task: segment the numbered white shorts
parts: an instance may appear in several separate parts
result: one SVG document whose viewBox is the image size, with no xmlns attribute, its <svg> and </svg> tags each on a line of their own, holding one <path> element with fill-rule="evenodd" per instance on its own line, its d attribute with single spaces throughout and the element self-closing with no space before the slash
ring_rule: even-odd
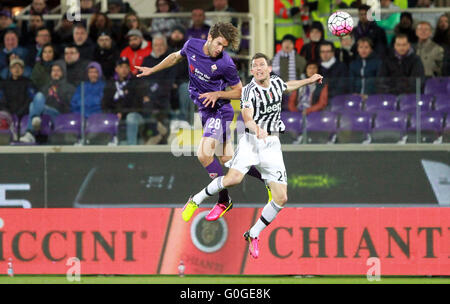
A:
<svg viewBox="0 0 450 304">
<path fill-rule="evenodd" d="M 244 174 L 248 172 L 251 166 L 256 166 L 259 170 L 263 178 L 269 182 L 274 182 L 283 184 L 287 184 L 287 176 L 282 154 L 281 145 L 278 136 L 268 136 L 265 140 L 259 139 L 253 134 L 245 133 L 240 139 L 232 159 L 225 164 L 227 167 L 235 169 Z"/>
</svg>

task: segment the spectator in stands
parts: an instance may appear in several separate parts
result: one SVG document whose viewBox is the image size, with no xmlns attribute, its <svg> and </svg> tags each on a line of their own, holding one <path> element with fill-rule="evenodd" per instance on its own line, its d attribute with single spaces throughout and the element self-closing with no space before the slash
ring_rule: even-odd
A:
<svg viewBox="0 0 450 304">
<path fill-rule="evenodd" d="M 128 2 L 124 3 L 123 0 L 108 0 L 108 9 L 107 13 L 110 14 L 116 14 L 129 13 L 131 10 L 131 8 Z"/>
<path fill-rule="evenodd" d="M 135 66 L 141 66 L 145 57 L 147 57 L 152 51 L 152 45 L 150 41 L 145 40 L 141 31 L 136 29 L 129 31 L 127 35 L 129 43 L 128 47 L 122 50 L 120 57 L 127 57 L 130 63 L 130 69 L 134 76 L 137 72 Z"/>
<path fill-rule="evenodd" d="M 36 88 L 40 90 L 50 82 L 51 78 L 50 79 L 51 66 L 53 61 L 57 59 L 57 52 L 55 48 L 52 44 L 48 43 L 42 47 L 42 51 L 40 54 L 40 58 L 33 67 L 31 75 L 31 79 Z"/>
<path fill-rule="evenodd" d="M 3 41 L 4 33 L 5 35 L 6 31 L 16 29 L 17 26 L 16 25 L 13 21 L 11 13 L 9 10 L 4 9 L 0 11 L 0 41 Z"/>
<path fill-rule="evenodd" d="M 81 23 L 77 23 L 74 28 L 73 31 L 73 40 L 79 51 L 81 59 L 82 58 L 88 60 L 92 60 L 94 52 L 95 46 L 95 45 L 92 41 L 88 36 L 87 30 L 85 26 Z"/>
<path fill-rule="evenodd" d="M 31 15 L 36 14 L 42 15 L 44 14 L 48 14 L 48 9 L 46 5 L 46 0 L 33 0 L 30 7 L 30 13 Z"/>
<path fill-rule="evenodd" d="M 73 34 L 74 22 L 69 20 L 66 13 L 64 13 L 59 23 L 56 27 L 54 31 L 54 40 L 55 44 L 64 45 L 66 45 L 73 42 Z"/>
<path fill-rule="evenodd" d="M 35 43 L 35 38 L 37 34 L 37 30 L 46 26 L 42 14 L 33 14 L 31 15 L 30 16 L 30 21 L 26 23 L 28 24 L 23 24 L 21 28 L 21 34 L 20 41 L 21 45 L 27 46 L 36 44 Z"/>
<path fill-rule="evenodd" d="M 352 87 L 351 93 L 357 93 L 364 97 L 368 95 L 376 93 L 376 78 L 380 68 L 381 61 L 373 50 L 373 44 L 370 38 L 366 37 L 361 37 L 357 43 L 357 58 L 351 61 L 350 66 L 350 83 Z"/>
<path fill-rule="evenodd" d="M 161 71 L 157 74 L 153 74 L 145 78 L 147 82 L 148 94 L 144 100 L 147 101 L 144 105 L 145 111 L 151 114 L 150 120 L 152 124 L 151 128 L 155 135 L 149 139 L 148 144 L 154 144 L 165 143 L 168 133 L 168 116 L 170 108 L 171 92 L 172 85 L 175 77 L 175 68 L 172 67 Z M 163 34 L 155 34 L 152 41 L 153 47 L 152 54 L 144 59 L 143 65 L 147 67 L 152 67 L 160 63 L 170 53 L 166 38 Z"/>
<path fill-rule="evenodd" d="M 7 59 L 12 52 L 16 53 L 23 60 L 27 59 L 28 53 L 27 49 L 20 46 L 19 45 L 19 37 L 18 33 L 14 30 L 10 29 L 5 32 L 3 39 L 3 47 L 0 51 L 0 70 L 7 66 L 8 66 Z"/>
<path fill-rule="evenodd" d="M 347 36 L 340 37 L 341 47 L 336 49 L 336 53 L 335 55 L 337 59 L 341 62 L 345 63 L 348 67 L 349 66 L 351 61 L 355 59 L 355 55 L 352 50 L 354 42 L 352 35 L 345 35 Z"/>
<path fill-rule="evenodd" d="M 158 33 L 162 33 L 168 38 L 173 27 L 180 25 L 185 26 L 179 18 L 173 18 L 175 17 L 170 18 L 164 17 L 166 18 L 153 18 L 151 25 L 148 30 L 152 36 Z M 156 13 L 171 13 L 179 11 L 178 5 L 176 1 L 170 0 L 156 0 L 155 4 L 156 6 Z"/>
<path fill-rule="evenodd" d="M 34 66 L 35 63 L 41 60 L 41 54 L 43 50 L 43 46 L 52 42 L 50 30 L 44 27 L 42 27 L 36 30 L 35 43 L 28 48 L 29 52 L 27 63 L 31 66 Z"/>
<path fill-rule="evenodd" d="M 53 121 L 53 119 L 60 114 L 66 113 L 70 113 L 70 102 L 76 87 L 66 81 L 65 65 L 61 61 L 50 64 L 50 81 L 40 90 L 45 98 L 36 98 L 30 103 L 29 110 L 29 114 L 26 133 L 19 140 L 23 142 L 36 142 L 35 134 L 40 130 L 42 120 L 41 119 L 41 114 L 49 115 Z"/>
<path fill-rule="evenodd" d="M 229 5 L 229 1 L 227 0 L 212 0 L 212 6 L 206 11 L 213 12 L 224 12 L 233 13 L 237 11 L 234 8 Z M 220 17 L 216 17 L 212 18 L 211 23 L 212 24 L 214 24 L 220 22 L 230 22 L 235 26 L 237 26 L 237 19 L 226 16 L 222 16 Z"/>
<path fill-rule="evenodd" d="M 75 86 L 79 86 L 80 82 L 85 80 L 86 78 L 85 74 L 86 68 L 89 62 L 87 60 L 80 58 L 80 54 L 76 45 L 70 44 L 72 45 L 67 45 L 64 49 L 64 60 L 66 68 L 66 75 L 67 81 Z"/>
<path fill-rule="evenodd" d="M 335 56 L 335 48 L 333 43 L 328 41 L 323 41 L 320 45 L 319 49 L 320 51 L 320 61 L 319 74 L 323 75 L 324 79 L 329 85 L 328 89 L 329 99 L 337 95 L 344 94 L 348 93 L 349 87 L 348 70 L 347 66 L 343 63 L 337 60 Z"/>
<path fill-rule="evenodd" d="M 95 13 L 91 18 L 91 20 L 89 26 L 89 37 L 92 42 L 97 41 L 98 36 L 103 32 L 116 33 L 118 32 L 118 29 L 113 28 L 113 25 L 111 19 L 104 13 Z M 115 35 L 111 39 L 115 40 L 119 37 Z"/>
<path fill-rule="evenodd" d="M 115 43 L 112 39 L 112 36 L 110 32 L 105 31 L 100 33 L 97 39 L 97 44 L 94 53 L 94 61 L 98 62 L 102 66 L 102 70 L 105 78 L 107 80 L 112 78 L 114 74 L 116 65 L 116 61 L 120 58 L 120 51 L 117 47 Z"/>
<path fill-rule="evenodd" d="M 324 29 L 322 24 L 318 20 L 311 23 L 309 34 L 310 42 L 304 44 L 299 54 L 304 57 L 308 61 L 320 61 L 319 47 L 321 42 L 324 41 Z"/>
<path fill-rule="evenodd" d="M 96 9 L 94 0 L 80 0 L 80 10 L 81 14 L 92 14 L 97 12 L 97 9 Z"/>
<path fill-rule="evenodd" d="M 138 79 L 133 76 L 130 70 L 128 58 L 122 56 L 115 64 L 115 71 L 113 79 L 109 80 L 106 85 L 102 102 L 103 111 L 107 113 L 113 113 L 117 115 L 121 123 L 126 122 L 127 145 L 137 145 L 139 130 L 144 123 L 143 102 L 146 91 L 145 82 Z"/>
<path fill-rule="evenodd" d="M 305 58 L 301 56 L 296 52 L 294 48 L 296 39 L 293 35 L 288 34 L 283 37 L 281 44 L 281 50 L 276 53 L 272 61 L 272 71 L 276 74 L 280 76 L 285 82 L 292 80 L 300 79 L 300 77 L 305 70 L 306 64 Z"/>
<path fill-rule="evenodd" d="M 187 29 L 186 36 L 187 40 L 194 38 L 205 40 L 206 40 L 209 32 L 210 26 L 204 22 L 206 18 L 205 16 L 205 12 L 203 8 L 196 8 L 192 10 L 191 19 L 192 25 L 191 27 Z"/>
<path fill-rule="evenodd" d="M 71 100 L 71 112 L 77 113 L 81 113 L 82 107 L 82 103 L 84 100 L 84 117 L 87 118 L 93 114 L 100 113 L 102 112 L 102 102 L 104 91 L 105 83 L 102 77 L 102 70 L 100 64 L 96 62 L 90 62 L 86 69 L 88 81 L 84 82 L 84 96 L 82 95 L 82 91 L 81 84 L 77 87 L 75 92 Z"/>
<path fill-rule="evenodd" d="M 11 78 L 11 70 L 9 66 L 10 62 L 11 62 L 15 59 L 21 59 L 25 62 L 25 60 L 18 55 L 15 51 L 14 51 L 10 53 L 7 58 L 7 67 L 4 67 L 0 72 L 0 79 L 1 79 L 5 80 Z M 25 63 L 25 68 L 24 66 L 23 76 L 27 78 L 30 78 L 32 72 L 32 68 Z"/>
<path fill-rule="evenodd" d="M 302 112 L 306 115 L 312 112 L 320 111 L 325 109 L 328 103 L 328 85 L 325 83 L 321 84 L 317 83 L 313 83 L 302 87 L 296 91 L 292 92 L 289 98 L 288 105 L 289 111 L 294 112 Z M 300 79 L 308 78 L 315 74 L 319 73 L 319 63 L 315 62 L 308 62 L 306 65 L 305 70 Z"/>
<path fill-rule="evenodd" d="M 448 14 L 442 14 L 437 21 L 435 33 L 433 39 L 434 42 L 445 48 L 450 49 L 450 38 L 449 19 L 450 19 Z"/>
<path fill-rule="evenodd" d="M 371 39 L 373 43 L 373 51 L 381 58 L 385 57 L 387 50 L 387 39 L 386 35 L 385 30 L 378 26 L 375 21 L 370 21 L 367 17 L 367 13 L 370 9 L 370 6 L 366 5 L 361 5 L 358 9 L 359 22 L 355 28 L 354 28 L 352 33 L 356 42 L 363 37 L 367 37 Z M 356 43 L 353 48 L 353 53 L 356 53 Z"/>
<path fill-rule="evenodd" d="M 417 24 L 416 30 L 416 34 L 418 38 L 418 42 L 415 46 L 416 53 L 422 61 L 424 68 L 425 72 L 425 76 L 430 77 L 441 76 L 442 72 L 443 61 L 444 55 L 444 49 L 440 46 L 431 40 L 432 32 L 432 27 L 430 23 L 426 21 L 422 21 Z"/>
<path fill-rule="evenodd" d="M 168 38 L 168 44 L 169 48 L 171 48 L 175 50 L 181 50 L 186 41 L 185 37 L 186 33 L 185 27 L 181 26 L 178 25 L 172 28 Z"/>
<path fill-rule="evenodd" d="M 399 94 L 408 93 L 414 93 L 416 90 L 416 78 L 419 77 L 424 78 L 424 68 L 421 60 L 415 53 L 408 40 L 408 36 L 404 34 L 398 34 L 394 39 L 394 47 L 383 61 L 378 75 L 380 83 L 379 90 L 383 93 Z"/>
<path fill-rule="evenodd" d="M 127 14 L 126 14 L 121 24 L 119 37 L 117 42 L 120 49 L 124 49 L 128 44 L 128 39 L 127 35 L 129 31 L 134 29 L 136 30 L 140 30 L 146 40 L 151 40 L 151 36 L 150 35 L 145 28 L 144 24 L 143 24 L 138 16 L 135 12 L 131 12 Z"/>
<path fill-rule="evenodd" d="M 408 36 L 408 41 L 412 44 L 413 44 L 417 43 L 418 37 L 417 39 L 416 33 L 414 29 L 413 23 L 412 14 L 408 12 L 402 12 L 400 16 L 400 23 L 397 24 L 394 29 L 394 34 L 396 35 L 400 33 L 404 34 Z"/>
<path fill-rule="evenodd" d="M 11 73 L 11 77 L 8 79 L 0 82 L 0 111 L 5 111 L 12 115 L 16 115 L 19 120 L 25 115 L 28 114 L 28 108 L 31 101 L 43 97 L 41 93 L 37 93 L 30 79 L 23 76 L 24 69 L 25 65 L 23 60 L 16 58 L 11 61 L 9 65 Z"/>
</svg>

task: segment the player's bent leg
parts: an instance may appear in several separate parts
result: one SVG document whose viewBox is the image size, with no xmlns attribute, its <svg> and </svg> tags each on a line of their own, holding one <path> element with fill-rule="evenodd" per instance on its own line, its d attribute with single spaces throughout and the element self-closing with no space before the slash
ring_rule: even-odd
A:
<svg viewBox="0 0 450 304">
<path fill-rule="evenodd" d="M 278 205 L 282 207 L 286 204 L 288 199 L 287 192 L 287 184 L 277 183 L 272 181 L 267 184 L 269 185 L 272 196 L 272 200 Z"/>
<path fill-rule="evenodd" d="M 231 198 L 227 204 L 218 202 L 211 210 L 205 218 L 206 220 L 210 221 L 214 221 L 225 215 L 229 211 L 232 209 L 233 205 Z M 244 174 L 237 170 L 231 168 L 226 175 L 222 178 L 222 185 L 226 188 L 231 187 L 240 183 L 244 177 Z"/>
</svg>

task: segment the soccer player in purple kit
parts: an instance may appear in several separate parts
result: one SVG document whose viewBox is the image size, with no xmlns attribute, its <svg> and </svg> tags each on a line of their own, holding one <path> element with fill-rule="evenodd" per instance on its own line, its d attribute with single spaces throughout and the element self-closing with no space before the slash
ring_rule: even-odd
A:
<svg viewBox="0 0 450 304">
<path fill-rule="evenodd" d="M 242 91 L 242 85 L 234 62 L 224 49 L 230 45 L 233 49 L 237 49 L 239 45 L 239 30 L 230 23 L 219 23 L 211 27 L 206 41 L 193 38 L 189 39 L 181 50 L 170 54 L 160 63 L 152 67 L 135 66 L 139 73 L 137 77 L 147 76 L 177 64 L 185 58 L 188 60 L 190 82 L 189 87 L 190 97 L 198 107 L 204 131 L 197 153 L 197 157 L 212 179 L 224 175 L 222 165 L 231 159 L 233 155 L 233 149 L 229 139 L 230 132 L 229 125 L 233 120 L 234 112 L 229 99 L 240 99 Z M 227 190 L 225 189 L 219 192 L 218 202 L 205 218 L 210 221 L 216 220 L 232 208 L 232 202 Z M 188 222 L 198 207 L 195 203 L 188 201 L 183 209 L 182 218 Z M 253 166 L 248 174 L 263 181 L 260 172 Z M 216 149 L 219 149 L 218 157 L 221 161 L 214 157 Z M 270 199 L 271 195 L 270 190 L 266 185 Z M 230 90 L 225 90 L 228 86 Z"/>
</svg>

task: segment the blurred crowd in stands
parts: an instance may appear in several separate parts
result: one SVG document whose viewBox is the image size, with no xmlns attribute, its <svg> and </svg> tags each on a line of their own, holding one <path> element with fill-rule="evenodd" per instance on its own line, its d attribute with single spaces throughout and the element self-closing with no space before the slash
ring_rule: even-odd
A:
<svg viewBox="0 0 450 304">
<path fill-rule="evenodd" d="M 45 0 L 32 0 L 28 20 L 16 20 L 8 7 L 0 7 L 0 122 L 0 129 L 18 122 L 21 130 L 13 133 L 13 141 L 27 144 L 46 143 L 45 137 L 39 136 L 45 114 L 53 120 L 61 114 L 82 113 L 85 119 L 100 113 L 113 113 L 118 120 L 122 143 L 127 144 L 165 144 L 170 133 L 170 120 L 189 121 L 195 109 L 188 92 L 188 70 L 186 62 L 145 78 L 136 78 L 136 66 L 155 66 L 171 52 L 180 50 L 188 38 L 207 39 L 210 23 L 205 16 L 206 11 L 236 12 L 226 0 L 211 0 L 211 7 L 199 7 L 191 10 L 191 19 L 173 18 L 155 18 L 143 21 L 126 1 L 108 0 L 108 12 L 102 13 L 93 0 L 80 0 L 81 14 L 93 14 L 89 20 L 73 21 L 70 15 L 62 12 L 60 20 L 47 20 L 43 17 L 49 13 Z M 275 14 L 275 55 L 272 61 L 274 73 L 279 74 L 285 81 L 307 77 L 315 73 L 322 73 L 326 80 L 322 85 L 306 86 L 286 97 L 284 111 L 308 113 L 327 110 L 333 97 L 350 93 L 360 95 L 364 100 L 372 94 L 383 93 L 398 95 L 416 92 L 416 78 L 420 78 L 422 87 L 427 79 L 433 77 L 448 77 L 450 73 L 450 47 L 449 14 L 411 14 L 407 10 L 382 17 L 381 21 L 371 21 L 367 13 L 371 8 L 360 1 L 334 1 L 274 0 Z M 326 29 L 326 20 L 333 8 L 358 8 L 359 18 L 351 35 L 336 39 Z M 172 0 L 155 0 L 156 13 L 175 13 L 182 10 L 177 2 Z M 245 61 L 235 60 L 244 84 L 250 80 Z M 433 7 L 432 0 L 406 1 L 410 7 Z M 108 14 L 126 14 L 122 21 L 110 19 Z M 248 40 L 241 43 L 241 54 L 248 54 Z M 382 0 L 381 7 L 396 8 L 392 1 Z M 243 34 L 248 34 L 248 25 L 242 25 Z M 226 21 L 237 24 L 237 19 L 229 17 Z"/>
</svg>

